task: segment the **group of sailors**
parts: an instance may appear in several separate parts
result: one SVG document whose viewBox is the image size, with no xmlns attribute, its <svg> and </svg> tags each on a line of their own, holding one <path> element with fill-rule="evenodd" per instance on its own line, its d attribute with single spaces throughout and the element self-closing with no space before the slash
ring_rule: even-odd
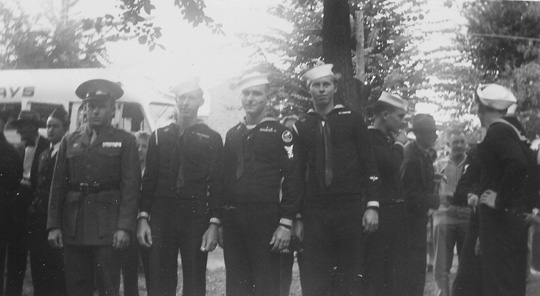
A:
<svg viewBox="0 0 540 296">
<path fill-rule="evenodd" d="M 219 245 L 224 249 L 227 296 L 258 295 L 288 295 L 294 253 L 298 258 L 302 295 L 423 295 L 426 275 L 426 226 L 433 211 L 436 241 L 435 279 L 442 295 L 525 295 L 528 226 L 540 220 L 533 209 L 539 207 L 535 156 L 529 148 L 522 127 L 515 117 L 506 117 L 506 110 L 517 101 L 509 89 L 493 84 L 479 86 L 475 95 L 478 117 L 487 131 L 484 140 L 465 157 L 465 139 L 462 131 L 448 132 L 449 158 L 434 164 L 429 152 L 438 138 L 435 120 L 430 114 L 416 114 L 411 121 L 415 140 L 409 140 L 403 128 L 408 109 L 406 99 L 384 91 L 372 107 L 373 123 L 368 128 L 362 115 L 334 101 L 339 79 L 329 64 L 314 67 L 303 75 L 312 98 L 312 110 L 283 124 L 267 113 L 271 85 L 267 74 L 255 72 L 244 75 L 237 85 L 246 117 L 227 132 L 225 140 L 197 117 L 205 98 L 197 80 L 184 81 L 170 90 L 176 95 L 177 121 L 148 134 L 140 133 L 136 136 L 111 126 L 116 101 L 124 92 L 117 83 L 99 79 L 84 82 L 74 91 L 86 105 L 86 124 L 68 134 L 69 120 L 66 110 L 58 109 L 47 118 L 47 140 L 38 133 L 40 121 L 35 111 L 23 111 L 13 123 L 26 146 L 19 153 L 0 133 L 0 197 L 2 216 L 2 258 L 8 253 L 5 296 L 21 295 L 28 250 L 35 295 L 92 295 L 97 288 L 100 295 L 119 295 L 120 273 L 124 279 L 124 295 L 137 295 L 137 269 L 141 250 L 148 295 L 177 295 L 179 251 L 182 265 L 182 296 L 205 295 L 207 255 Z M 451 290 L 449 276 L 455 244 L 460 252 L 460 269 Z M 459 221 L 466 221 L 466 235 L 456 235 Z M 0 113 L 2 131 L 8 114 Z"/>
</svg>

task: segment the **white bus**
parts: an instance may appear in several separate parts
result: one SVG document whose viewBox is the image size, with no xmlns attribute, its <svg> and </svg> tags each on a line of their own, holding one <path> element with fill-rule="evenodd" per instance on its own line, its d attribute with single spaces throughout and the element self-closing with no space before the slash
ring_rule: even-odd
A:
<svg viewBox="0 0 540 296">
<path fill-rule="evenodd" d="M 174 120 L 176 112 L 174 98 L 170 95 L 153 90 L 143 83 L 132 82 L 107 69 L 45 69 L 35 70 L 0 70 L 0 110 L 6 110 L 10 112 L 11 117 L 16 118 L 21 110 L 31 110 L 36 111 L 44 122 L 52 111 L 56 108 L 62 106 L 68 111 L 71 120 L 69 131 L 72 132 L 84 122 L 82 100 L 75 95 L 75 90 L 82 82 L 92 79 L 106 79 L 120 83 L 124 91 L 123 97 L 117 100 L 115 117 L 112 122 L 114 126 L 133 133 L 141 130 L 150 133 L 157 128 L 167 125 Z M 8 124 L 5 131 L 6 136 L 11 143 L 18 144 L 20 139 L 14 129 Z M 44 134 L 44 128 L 39 131 Z"/>
</svg>

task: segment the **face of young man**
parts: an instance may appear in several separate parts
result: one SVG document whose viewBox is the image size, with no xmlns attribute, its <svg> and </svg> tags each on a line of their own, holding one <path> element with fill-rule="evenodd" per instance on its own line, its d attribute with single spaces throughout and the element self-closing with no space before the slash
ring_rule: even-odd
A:
<svg viewBox="0 0 540 296">
<path fill-rule="evenodd" d="M 313 103 L 318 106 L 327 106 L 333 103 L 333 99 L 334 95 L 337 91 L 337 88 L 335 84 L 334 78 L 331 76 L 326 76 L 313 81 L 309 87 L 309 91 L 312 97 Z"/>
<path fill-rule="evenodd" d="M 266 108 L 268 100 L 268 90 L 266 85 L 257 85 L 255 86 L 249 87 L 243 90 L 241 94 L 241 100 L 243 108 L 248 116 L 252 117 L 252 118 L 256 117 L 264 112 Z"/>
<path fill-rule="evenodd" d="M 148 140 L 145 140 L 147 139 L 141 137 L 137 137 L 136 139 L 136 143 L 138 148 L 138 152 L 139 158 L 141 163 L 144 163 L 146 159 L 146 156 L 148 148 Z"/>
<path fill-rule="evenodd" d="M 431 148 L 435 146 L 435 143 L 438 137 L 436 130 L 423 129 L 419 129 L 414 131 L 416 137 L 416 141 L 422 146 L 425 148 Z"/>
<path fill-rule="evenodd" d="M 49 140 L 53 144 L 55 144 L 59 142 L 65 134 L 66 132 L 66 128 L 59 119 L 51 117 L 49 117 L 47 121 L 46 128 L 47 126 L 47 136 Z"/>
<path fill-rule="evenodd" d="M 176 101 L 178 113 L 180 119 L 185 119 L 197 117 L 198 112 L 199 108 L 203 105 L 204 101 L 202 91 L 192 91 L 194 92 L 187 93 L 176 97 Z"/>
<path fill-rule="evenodd" d="M 115 104 L 114 100 L 106 99 L 101 99 L 97 100 L 91 100 L 86 104 L 88 104 L 87 109 L 87 119 L 90 127 L 94 129 L 98 129 L 105 126 L 110 123 L 114 115 L 115 109 Z"/>
<path fill-rule="evenodd" d="M 404 125 L 403 120 L 406 114 L 406 111 L 397 108 L 391 112 L 387 111 L 384 116 L 386 126 L 388 130 L 394 133 L 397 133 L 403 126 Z"/>
<path fill-rule="evenodd" d="M 451 149 L 451 153 L 454 155 L 464 154 L 465 152 L 466 147 L 466 143 L 464 134 L 460 133 L 462 134 L 450 134 L 449 139 L 449 143 L 448 143 Z"/>
</svg>

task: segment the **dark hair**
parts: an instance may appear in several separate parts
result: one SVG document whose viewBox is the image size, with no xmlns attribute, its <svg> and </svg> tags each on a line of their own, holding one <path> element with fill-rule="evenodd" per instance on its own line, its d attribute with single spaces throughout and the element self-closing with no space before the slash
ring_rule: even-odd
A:
<svg viewBox="0 0 540 296">
<path fill-rule="evenodd" d="M 385 102 L 377 101 L 371 105 L 371 113 L 374 117 L 375 116 L 382 114 L 380 113 L 387 112 L 391 113 L 397 110 L 397 108 Z"/>
</svg>

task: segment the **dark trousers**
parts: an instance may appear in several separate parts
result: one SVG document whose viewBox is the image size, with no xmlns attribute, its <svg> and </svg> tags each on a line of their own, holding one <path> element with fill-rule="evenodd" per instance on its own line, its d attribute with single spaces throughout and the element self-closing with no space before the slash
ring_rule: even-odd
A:
<svg viewBox="0 0 540 296">
<path fill-rule="evenodd" d="M 69 296 L 93 296 L 96 283 L 100 296 L 119 296 L 120 268 L 120 251 L 113 250 L 112 246 L 84 246 L 64 245 L 64 253 L 67 291 Z"/>
<path fill-rule="evenodd" d="M 149 295 L 156 296 L 176 295 L 178 260 L 178 253 L 180 249 L 183 277 L 183 296 L 196 296 L 205 295 L 206 289 L 206 276 L 207 253 L 200 251 L 202 237 L 208 226 L 208 218 L 206 212 L 206 204 L 199 201 L 188 201 L 177 199 L 155 199 L 152 210 L 151 225 L 153 245 L 150 250 L 150 285 Z"/>
<path fill-rule="evenodd" d="M 226 270 L 226 295 L 231 296 L 278 296 L 280 292 L 280 254 L 276 252 L 271 252 L 270 241 L 279 224 L 279 209 L 277 204 L 242 204 L 226 212 L 224 228 L 224 255 Z"/>
<path fill-rule="evenodd" d="M 408 273 L 409 280 L 408 281 L 408 287 L 407 291 L 409 296 L 423 296 L 425 283 L 426 272 L 427 236 L 426 230 L 428 219 L 427 210 L 416 207 L 409 206 L 407 210 L 409 233 L 409 240 Z"/>
<path fill-rule="evenodd" d="M 408 268 L 407 264 L 408 248 L 408 233 L 406 210 L 404 203 L 390 206 L 383 206 L 379 208 L 379 226 L 376 232 L 368 235 L 366 239 L 366 254 L 367 258 L 366 267 L 366 274 L 367 282 L 366 295 L 395 296 L 402 296 L 406 295 L 407 280 Z"/>
<path fill-rule="evenodd" d="M 301 279 L 304 296 L 331 295 L 335 296 L 348 295 L 363 295 L 365 283 L 364 272 L 364 239 L 362 223 L 363 209 L 360 202 L 355 203 L 344 203 L 322 207 L 307 207 L 302 214 L 302 219 L 304 223 L 304 268 Z"/>
<path fill-rule="evenodd" d="M 292 275 L 293 277 L 292 271 L 294 263 L 296 256 L 299 269 L 300 275 L 301 276 L 303 268 L 303 251 L 299 252 L 289 251 L 290 252 L 285 252 L 281 254 L 281 259 L 280 292 L 280 296 L 289 296 L 290 292 L 290 288 L 292 281 Z"/>
<path fill-rule="evenodd" d="M 67 295 L 64 268 L 64 257 L 62 249 L 53 249 L 48 242 L 48 233 L 46 230 L 46 224 L 47 214 L 44 212 L 35 212 L 29 214 L 28 237 L 32 282 L 35 296 L 54 296 Z"/>
<path fill-rule="evenodd" d="M 481 259 L 480 255 L 477 255 L 475 251 L 476 243 L 479 232 L 479 215 L 477 212 L 471 214 L 469 226 L 461 252 L 457 274 L 452 286 L 452 296 L 482 296 L 481 266 Z"/>
<path fill-rule="evenodd" d="M 6 270 L 7 268 L 5 295 L 8 296 L 20 296 L 22 293 L 22 288 L 26 270 L 28 254 L 28 248 L 26 238 L 28 229 L 27 228 L 28 207 L 32 197 L 31 187 L 21 186 L 19 194 L 16 201 L 16 214 L 13 240 L 7 247 L 7 257 Z"/>
<path fill-rule="evenodd" d="M 121 260 L 121 271 L 123 282 L 124 296 L 139 296 L 138 287 L 138 279 L 139 257 L 139 252 L 140 246 L 136 237 L 131 235 L 131 237 L 129 245 L 126 249 L 122 251 Z"/>
<path fill-rule="evenodd" d="M 524 296 L 526 292 L 527 256 L 528 225 L 524 222 L 524 215 L 520 213 L 517 214 L 511 211 L 501 211 L 491 209 L 485 206 L 480 206 L 480 231 L 479 235 L 482 261 L 482 276 L 483 294 L 491 296 Z"/>
</svg>

